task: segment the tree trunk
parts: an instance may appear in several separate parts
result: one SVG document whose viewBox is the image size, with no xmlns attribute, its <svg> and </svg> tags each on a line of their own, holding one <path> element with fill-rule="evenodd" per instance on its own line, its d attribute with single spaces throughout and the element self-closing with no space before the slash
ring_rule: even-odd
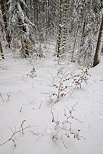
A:
<svg viewBox="0 0 103 154">
<path fill-rule="evenodd" d="M 60 50 L 61 46 L 61 42 L 62 32 L 62 27 L 61 29 L 62 23 L 62 18 L 61 20 L 62 16 L 61 18 L 62 14 L 62 0 L 60 0 L 59 5 L 58 18 L 57 16 L 58 20 L 58 24 L 57 31 L 58 31 L 57 38 L 57 57 L 59 57 L 61 50 L 60 52 L 61 48 Z"/>
<path fill-rule="evenodd" d="M 103 46 L 102 44 L 101 52 L 103 55 Z"/>
<path fill-rule="evenodd" d="M 3 60 L 4 58 L 4 56 L 2 47 L 1 40 L 0 43 L 0 55 Z"/>
<path fill-rule="evenodd" d="M 96 49 L 94 57 L 93 67 L 95 67 L 99 62 L 99 53 L 101 41 L 102 36 L 103 24 L 103 17 L 102 15 L 101 23 L 99 31 L 98 38 L 97 42 Z"/>
<path fill-rule="evenodd" d="M 8 31 L 7 28 L 8 28 L 8 24 L 6 23 L 8 23 L 6 13 L 7 9 L 6 11 L 7 8 L 6 8 L 4 0 L 0 0 L 0 3 L 3 16 L 4 23 L 5 27 L 6 39 L 8 43 L 9 48 L 10 48 L 11 40 L 11 36 L 10 36 Z"/>
</svg>

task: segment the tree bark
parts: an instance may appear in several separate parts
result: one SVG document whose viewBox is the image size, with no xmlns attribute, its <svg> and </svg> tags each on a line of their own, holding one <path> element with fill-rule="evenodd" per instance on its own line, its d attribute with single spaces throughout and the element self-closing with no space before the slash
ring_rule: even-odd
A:
<svg viewBox="0 0 103 154">
<path fill-rule="evenodd" d="M 103 15 L 102 17 L 100 27 L 98 37 L 96 48 L 95 54 L 94 57 L 93 67 L 95 67 L 99 62 L 99 53 L 101 41 L 102 36 L 103 24 Z"/>
<path fill-rule="evenodd" d="M 4 56 L 2 47 L 1 40 L 0 43 L 0 54 L 2 59 L 4 59 Z"/>
</svg>

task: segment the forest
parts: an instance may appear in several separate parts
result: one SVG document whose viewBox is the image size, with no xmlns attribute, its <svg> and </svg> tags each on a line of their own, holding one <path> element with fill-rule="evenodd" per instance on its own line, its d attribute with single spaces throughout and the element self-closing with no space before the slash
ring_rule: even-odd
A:
<svg viewBox="0 0 103 154">
<path fill-rule="evenodd" d="M 0 0 L 0 154 L 103 154 L 103 0 Z"/>
<path fill-rule="evenodd" d="M 53 0 L 30 0 L 26 1 L 22 0 L 1 0 L 0 5 L 0 32 L 1 36 L 0 45 L 1 57 L 4 58 L 3 47 L 3 41 L 6 45 L 12 52 L 18 52 L 22 58 L 31 57 L 35 54 L 36 56 L 43 57 L 43 52 L 42 45 L 49 43 L 54 40 L 55 44 L 55 56 L 62 59 L 63 56 L 68 56 L 68 60 L 72 62 L 76 62 L 80 64 L 80 65 L 93 66 L 97 65 L 99 62 L 99 57 L 100 53 L 103 53 L 102 37 L 103 23 L 103 1 L 101 0 Z"/>
</svg>

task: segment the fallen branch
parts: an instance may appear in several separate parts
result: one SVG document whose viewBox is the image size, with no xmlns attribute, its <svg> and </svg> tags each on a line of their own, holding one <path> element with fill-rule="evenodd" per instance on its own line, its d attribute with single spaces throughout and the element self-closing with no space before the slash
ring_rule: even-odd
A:
<svg viewBox="0 0 103 154">
<path fill-rule="evenodd" d="M 30 126 L 24 127 L 23 126 L 23 125 L 26 120 L 23 120 L 21 124 L 21 125 L 20 129 L 14 132 L 13 133 L 11 136 L 11 137 L 1 144 L 0 145 L 1 146 L 5 145 L 7 142 L 12 141 L 14 144 L 14 148 L 16 145 L 16 143 L 14 139 L 13 138 L 16 134 L 21 133 L 23 135 L 24 134 L 24 130 L 30 128 Z"/>
</svg>

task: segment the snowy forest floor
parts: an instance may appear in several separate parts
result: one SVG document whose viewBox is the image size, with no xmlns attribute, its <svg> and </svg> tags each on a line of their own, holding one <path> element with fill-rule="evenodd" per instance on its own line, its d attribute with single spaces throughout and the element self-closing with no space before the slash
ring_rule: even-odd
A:
<svg viewBox="0 0 103 154">
<path fill-rule="evenodd" d="M 54 102 L 57 99 L 55 93 L 59 91 L 55 84 L 59 85 L 60 79 L 58 74 L 62 75 L 65 78 L 70 77 L 71 73 L 77 72 L 76 73 L 77 76 L 81 69 L 74 64 L 69 63 L 68 65 L 64 63 L 58 64 L 55 58 L 50 54 L 46 57 L 35 62 L 29 60 L 14 58 L 10 53 L 6 52 L 4 61 L 0 60 L 0 146 L 3 142 L 5 144 L 0 147 L 0 154 L 62 154 L 103 154 L 103 57 L 102 57 L 99 65 L 94 68 L 90 68 L 87 83 L 83 82 L 81 88 L 77 87 L 73 82 L 67 82 L 63 81 L 66 87 L 61 94 L 65 93 L 66 95 L 64 97 L 60 96 L 58 102 Z M 31 73 L 34 64 L 36 72 Z M 70 119 L 68 118 L 70 114 L 70 110 L 72 113 Z M 71 130 L 68 131 L 70 124 L 71 122 Z M 69 120 L 67 125 L 66 120 Z"/>
</svg>

